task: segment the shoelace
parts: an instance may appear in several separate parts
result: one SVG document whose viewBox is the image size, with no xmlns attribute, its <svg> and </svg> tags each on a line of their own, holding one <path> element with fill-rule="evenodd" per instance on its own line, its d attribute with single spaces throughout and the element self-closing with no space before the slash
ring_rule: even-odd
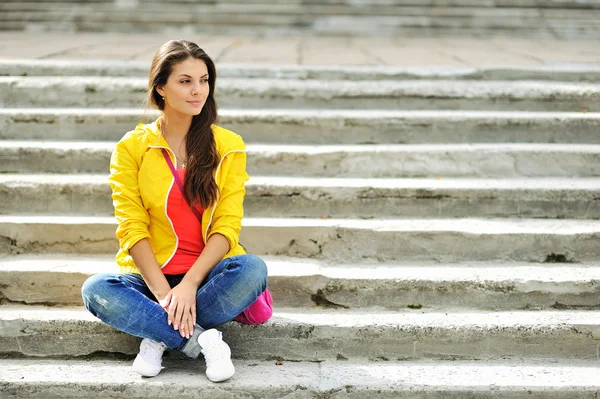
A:
<svg viewBox="0 0 600 399">
<path fill-rule="evenodd" d="M 144 344 L 144 355 L 148 355 L 154 358 L 158 359 L 162 358 L 162 355 L 164 351 L 162 345 L 158 344 L 155 345 L 155 344 L 148 342 Z"/>
<path fill-rule="evenodd" d="M 222 344 L 220 343 L 219 343 L 206 348 L 201 349 L 206 361 L 210 362 L 211 361 L 217 361 L 225 358 L 226 356 L 224 348 Z"/>
</svg>

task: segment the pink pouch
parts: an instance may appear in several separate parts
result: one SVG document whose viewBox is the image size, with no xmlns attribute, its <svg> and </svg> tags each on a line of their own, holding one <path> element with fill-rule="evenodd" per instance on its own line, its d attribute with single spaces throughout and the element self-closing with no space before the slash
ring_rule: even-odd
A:
<svg viewBox="0 0 600 399">
<path fill-rule="evenodd" d="M 245 324 L 252 324 L 254 325 L 261 324 L 269 320 L 272 315 L 272 308 L 273 300 L 270 292 L 267 288 L 257 299 L 254 303 L 253 303 L 241 313 L 233 319 L 236 321 Z"/>
</svg>

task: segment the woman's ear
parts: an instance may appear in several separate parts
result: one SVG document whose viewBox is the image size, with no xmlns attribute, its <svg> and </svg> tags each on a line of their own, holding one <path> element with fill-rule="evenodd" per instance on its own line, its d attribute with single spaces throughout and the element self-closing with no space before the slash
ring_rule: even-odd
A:
<svg viewBox="0 0 600 399">
<path fill-rule="evenodd" d="M 155 90 L 158 92 L 161 97 L 164 97 L 165 92 L 162 86 L 157 86 Z"/>
</svg>

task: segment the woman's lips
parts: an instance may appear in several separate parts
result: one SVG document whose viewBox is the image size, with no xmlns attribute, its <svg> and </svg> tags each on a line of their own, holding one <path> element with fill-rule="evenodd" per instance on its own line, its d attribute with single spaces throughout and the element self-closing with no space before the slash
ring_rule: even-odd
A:
<svg viewBox="0 0 600 399">
<path fill-rule="evenodd" d="M 202 105 L 202 101 L 188 101 L 188 103 L 194 106 L 198 106 Z"/>
</svg>

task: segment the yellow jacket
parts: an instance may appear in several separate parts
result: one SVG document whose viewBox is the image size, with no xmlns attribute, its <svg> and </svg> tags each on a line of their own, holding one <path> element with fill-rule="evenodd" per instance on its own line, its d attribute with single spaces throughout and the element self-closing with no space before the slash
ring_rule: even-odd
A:
<svg viewBox="0 0 600 399">
<path fill-rule="evenodd" d="M 120 248 L 116 256 L 116 262 L 123 273 L 139 273 L 132 258 L 128 250 L 141 239 L 148 238 L 161 268 L 174 256 L 179 240 L 166 211 L 167 199 L 171 189 L 178 189 L 174 183 L 174 179 L 162 153 L 162 148 L 167 149 L 174 160 L 175 156 L 160 132 L 156 121 L 150 124 L 140 124 L 132 131 L 126 133 L 116 146 L 111 156 L 109 183 L 112 189 L 113 204 L 118 224 L 116 235 L 119 240 Z M 245 192 L 244 184 L 249 178 L 246 169 L 246 152 L 244 142 L 240 136 L 229 130 L 213 125 L 213 132 L 217 150 L 220 155 L 220 162 L 214 174 L 219 191 L 218 200 L 204 211 L 202 221 L 202 236 L 206 244 L 211 234 L 220 233 L 229 241 L 230 250 L 224 258 L 245 253 L 239 242 Z"/>
</svg>

